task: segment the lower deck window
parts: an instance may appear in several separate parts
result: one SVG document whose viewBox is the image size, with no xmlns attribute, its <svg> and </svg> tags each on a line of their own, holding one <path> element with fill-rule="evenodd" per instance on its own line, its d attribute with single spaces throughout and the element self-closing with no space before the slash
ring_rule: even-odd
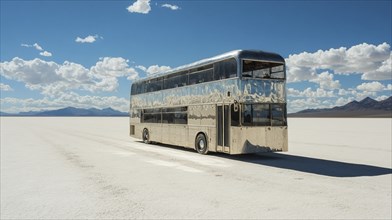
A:
<svg viewBox="0 0 392 220">
<path fill-rule="evenodd" d="M 271 122 L 272 126 L 281 126 L 286 125 L 285 121 L 285 115 L 284 106 L 282 105 L 276 104 L 272 104 L 271 107 Z"/>
<path fill-rule="evenodd" d="M 162 108 L 146 109 L 142 110 L 142 123 L 158 123 L 177 124 L 187 124 L 187 120 L 188 116 L 187 111 L 187 107 L 178 107 L 174 108 Z"/>
<path fill-rule="evenodd" d="M 286 117 L 285 104 L 242 104 L 241 124 L 244 126 L 286 126 Z"/>
</svg>

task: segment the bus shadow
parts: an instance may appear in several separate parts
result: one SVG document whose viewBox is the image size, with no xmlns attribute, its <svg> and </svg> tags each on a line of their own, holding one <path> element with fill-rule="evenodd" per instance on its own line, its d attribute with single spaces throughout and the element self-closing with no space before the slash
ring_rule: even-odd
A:
<svg viewBox="0 0 392 220">
<path fill-rule="evenodd" d="M 231 155 L 215 154 L 217 156 L 235 160 L 267 166 L 298 171 L 303 172 L 333 177 L 350 177 L 373 176 L 377 176 L 381 175 L 392 174 L 392 169 L 388 168 L 374 166 L 370 165 L 358 164 L 335 161 L 299 156 L 290 155 L 278 153 L 261 153 L 259 154 Z"/>
<path fill-rule="evenodd" d="M 266 166 L 303 172 L 333 177 L 350 177 L 373 176 L 377 176 L 389 174 L 392 174 L 392 169 L 388 168 L 369 165 L 349 163 L 308 157 L 301 156 L 289 155 L 282 153 L 261 153 L 251 154 L 231 155 L 211 152 L 209 155 L 216 157 L 224 158 L 234 160 Z M 158 146 L 185 152 L 196 153 L 194 149 L 187 148 L 165 144 L 159 143 L 153 143 L 153 145 L 158 145 Z M 142 143 L 144 142 L 140 141 L 138 142 Z"/>
</svg>

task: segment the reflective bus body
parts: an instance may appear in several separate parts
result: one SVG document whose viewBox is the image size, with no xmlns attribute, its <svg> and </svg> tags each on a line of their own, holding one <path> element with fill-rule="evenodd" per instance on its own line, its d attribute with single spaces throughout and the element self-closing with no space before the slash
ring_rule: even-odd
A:
<svg viewBox="0 0 392 220">
<path fill-rule="evenodd" d="M 183 66 L 143 79 L 134 82 L 131 87 L 130 110 L 130 136 L 141 139 L 146 143 L 155 142 L 192 148 L 203 154 L 210 152 L 222 152 L 230 154 L 237 154 L 288 150 L 286 100 L 286 85 L 285 62 L 283 58 L 277 54 L 260 51 L 238 50 Z"/>
</svg>

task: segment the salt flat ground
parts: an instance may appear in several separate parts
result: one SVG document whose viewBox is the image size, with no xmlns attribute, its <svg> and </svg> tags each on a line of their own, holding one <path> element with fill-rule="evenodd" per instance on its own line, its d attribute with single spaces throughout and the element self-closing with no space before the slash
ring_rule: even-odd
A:
<svg viewBox="0 0 392 220">
<path fill-rule="evenodd" d="M 289 119 L 289 152 L 232 156 L 221 154 L 199 155 L 191 150 L 158 145 L 146 145 L 128 136 L 128 118 L 85 118 L 1 117 L 1 219 L 77 219 L 124 218 L 185 219 L 189 218 L 248 219 L 252 218 L 337 219 L 391 219 L 392 164 L 391 153 L 392 119 Z"/>
</svg>

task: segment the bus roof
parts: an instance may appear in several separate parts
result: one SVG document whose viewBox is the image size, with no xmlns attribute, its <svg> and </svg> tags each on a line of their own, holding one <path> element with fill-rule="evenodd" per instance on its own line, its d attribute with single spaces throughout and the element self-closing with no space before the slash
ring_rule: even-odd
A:
<svg viewBox="0 0 392 220">
<path fill-rule="evenodd" d="M 201 66 L 210 64 L 219 61 L 231 58 L 242 59 L 250 59 L 267 61 L 280 62 L 285 63 L 285 59 L 278 54 L 259 50 L 234 50 L 229 52 L 209 58 L 204 59 L 185 65 L 180 66 L 172 69 L 154 74 L 145 78 L 139 79 L 134 81 L 133 83 L 150 80 L 156 78 L 162 77 L 174 73 Z"/>
</svg>

